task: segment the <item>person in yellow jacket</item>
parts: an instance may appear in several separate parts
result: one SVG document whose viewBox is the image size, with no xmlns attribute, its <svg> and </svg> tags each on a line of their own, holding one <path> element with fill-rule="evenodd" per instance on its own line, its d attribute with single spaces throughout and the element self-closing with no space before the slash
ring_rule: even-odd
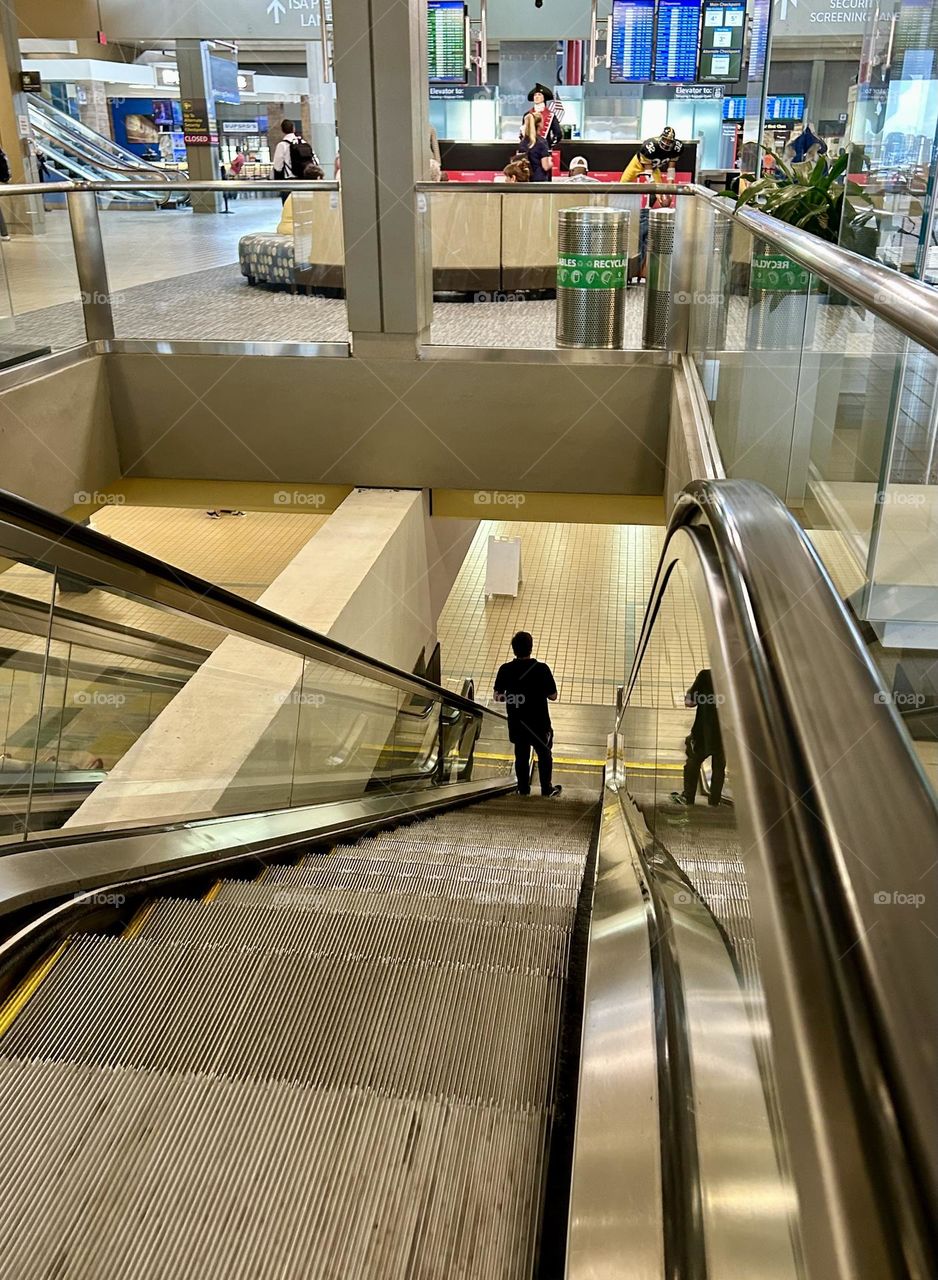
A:
<svg viewBox="0 0 938 1280">
<path fill-rule="evenodd" d="M 661 171 L 666 170 L 675 164 L 683 146 L 682 140 L 677 139 L 674 129 L 667 126 L 658 137 L 644 140 L 622 174 L 620 182 L 638 182 L 644 175 L 650 175 L 657 183 Z"/>
</svg>

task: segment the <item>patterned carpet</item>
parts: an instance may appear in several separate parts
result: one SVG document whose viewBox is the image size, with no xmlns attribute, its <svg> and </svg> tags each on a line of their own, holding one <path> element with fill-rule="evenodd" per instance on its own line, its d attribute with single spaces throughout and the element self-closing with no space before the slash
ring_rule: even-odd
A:
<svg viewBox="0 0 938 1280">
<path fill-rule="evenodd" d="M 247 284 L 236 263 L 117 291 L 112 296 L 116 335 L 120 339 L 284 342 L 288 343 L 349 341 L 344 299 L 300 295 Z M 435 301 L 430 341 L 435 345 L 549 349 L 555 348 L 556 302 L 552 299 L 496 302 Z M 876 326 L 856 308 L 822 307 L 813 333 L 813 348 L 859 354 L 895 349 L 895 333 L 886 326 Z M 60 351 L 85 341 L 80 303 L 72 302 L 22 313 L 16 317 L 15 341 L 48 345 Z M 629 350 L 641 349 L 645 291 L 639 286 L 627 290 L 624 347 Z M 746 350 L 746 298 L 733 296 L 730 300 L 725 350 Z"/>
</svg>

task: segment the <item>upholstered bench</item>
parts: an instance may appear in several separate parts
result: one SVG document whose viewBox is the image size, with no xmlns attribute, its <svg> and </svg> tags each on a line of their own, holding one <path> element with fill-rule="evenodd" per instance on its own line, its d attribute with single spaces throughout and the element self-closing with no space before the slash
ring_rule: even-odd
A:
<svg viewBox="0 0 938 1280">
<path fill-rule="evenodd" d="M 255 233 L 241 237 L 239 244 L 239 258 L 241 273 L 252 284 L 280 285 L 292 288 L 296 287 L 296 269 L 293 236 L 274 233 Z"/>
</svg>

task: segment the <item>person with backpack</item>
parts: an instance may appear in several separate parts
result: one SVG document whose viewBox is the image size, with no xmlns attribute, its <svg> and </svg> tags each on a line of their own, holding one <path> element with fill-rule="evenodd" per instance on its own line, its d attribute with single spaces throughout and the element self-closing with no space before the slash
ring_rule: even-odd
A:
<svg viewBox="0 0 938 1280">
<path fill-rule="evenodd" d="M 9 183 L 11 179 L 11 172 L 8 157 L 0 146 L 0 183 L 5 185 Z M 1 207 L 0 209 L 0 240 L 7 241 L 11 239 L 5 219 Z"/>
<path fill-rule="evenodd" d="M 274 179 L 278 181 L 303 179 L 309 166 L 319 166 L 319 162 L 313 149 L 295 130 L 294 122 L 285 118 L 281 123 L 282 139 L 275 149 L 272 166 Z M 285 204 L 289 193 L 281 192 L 281 201 Z"/>
</svg>

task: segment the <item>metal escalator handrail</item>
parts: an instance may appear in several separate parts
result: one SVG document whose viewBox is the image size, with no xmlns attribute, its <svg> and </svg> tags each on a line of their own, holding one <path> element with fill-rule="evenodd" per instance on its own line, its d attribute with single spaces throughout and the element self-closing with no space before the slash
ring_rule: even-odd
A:
<svg viewBox="0 0 938 1280">
<path fill-rule="evenodd" d="M 426 695 L 479 717 L 486 715 L 505 720 L 506 716 L 413 674 L 362 653 L 183 570 L 167 564 L 136 549 L 48 511 L 0 489 L 0 550 L 30 563 L 52 566 L 109 588 L 142 598 L 155 605 L 198 618 L 208 624 L 374 680 L 380 680 L 411 694 Z"/>
<path fill-rule="evenodd" d="M 779 886 L 789 877 L 805 879 L 843 1015 L 842 1026 L 862 1081 L 883 1083 L 866 1108 L 880 1153 L 889 1152 L 895 1164 L 884 1176 L 893 1189 L 903 1181 L 902 1162 L 909 1161 L 918 1203 L 896 1208 L 899 1235 L 906 1231 L 905 1208 L 919 1224 L 934 1221 L 938 1204 L 938 1100 L 934 1092 L 933 1034 L 937 1024 L 933 966 L 938 920 L 921 918 L 911 929 L 906 912 L 882 910 L 880 894 L 911 889 L 900 876 L 926 875 L 938 844 L 938 806 L 874 665 L 810 542 L 780 500 L 762 485 L 743 481 L 701 481 L 688 486 L 673 513 L 629 683 L 633 692 L 674 558 L 668 547 L 681 530 L 706 530 L 735 630 L 725 647 L 736 659 L 728 669 L 735 696 L 749 700 L 750 723 L 758 723 L 777 753 L 756 765 L 772 770 L 784 802 L 762 829 L 761 796 L 751 796 L 758 842 Z M 782 892 L 778 908 L 790 913 L 796 898 Z M 794 847 L 802 851 L 798 865 L 786 863 Z"/>
<path fill-rule="evenodd" d="M 938 353 L 938 296 L 934 289 L 891 268 L 821 239 L 809 232 L 779 220 L 750 206 L 736 212 L 732 200 L 696 184 L 692 190 L 699 197 L 758 237 L 767 241 L 842 293 L 934 353 Z"/>
</svg>

